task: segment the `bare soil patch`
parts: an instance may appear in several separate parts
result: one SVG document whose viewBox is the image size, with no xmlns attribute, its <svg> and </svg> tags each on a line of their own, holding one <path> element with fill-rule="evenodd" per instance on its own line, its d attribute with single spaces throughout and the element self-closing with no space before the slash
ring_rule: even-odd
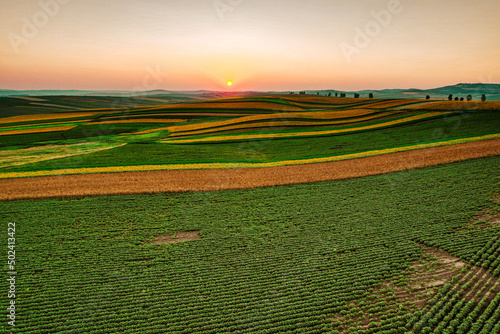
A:
<svg viewBox="0 0 500 334">
<path fill-rule="evenodd" d="M 421 258 L 410 265 L 400 276 L 388 281 L 384 282 L 373 290 L 365 300 L 357 300 L 350 303 L 348 313 L 338 314 L 328 317 L 332 322 L 333 328 L 343 333 L 349 333 L 357 327 L 366 329 L 372 327 L 377 327 L 382 319 L 388 315 L 400 313 L 412 313 L 427 306 L 428 301 L 446 284 L 452 281 L 453 277 L 458 275 L 459 278 L 453 285 L 464 290 L 462 297 L 467 302 L 471 300 L 478 302 L 482 300 L 491 301 L 500 290 L 500 281 L 489 271 L 473 265 L 466 271 L 462 270 L 468 263 L 442 250 L 421 245 L 423 253 Z"/>
<path fill-rule="evenodd" d="M 385 316 L 399 312 L 414 312 L 418 309 L 424 308 L 427 303 L 438 291 L 444 285 L 460 272 L 463 262 L 459 259 L 439 249 L 421 246 L 423 252 L 421 258 L 413 263 L 397 278 L 384 282 L 374 289 L 366 299 L 353 301 L 349 306 L 349 311 L 345 314 L 337 314 L 330 317 L 334 328 L 342 333 L 347 333 L 357 326 L 366 329 L 372 327 L 376 327 Z"/>
<path fill-rule="evenodd" d="M 150 244 L 157 244 L 176 243 L 189 241 L 196 240 L 201 240 L 201 237 L 199 235 L 199 231 L 188 231 L 186 232 L 178 232 L 174 234 L 169 234 L 157 236 L 155 240 Z"/>
<path fill-rule="evenodd" d="M 491 228 L 496 226 L 500 226 L 500 196 L 494 196 L 493 199 L 493 206 L 483 210 L 477 215 L 472 218 L 471 221 L 461 228 L 457 228 L 456 230 L 461 231 L 469 229 L 480 229 L 482 230 Z"/>
<path fill-rule="evenodd" d="M 500 155 L 500 138 L 469 143 L 409 151 L 341 161 L 322 163 L 260 168 L 214 169 L 184 170 L 72 175 L 4 179 L 0 179 L 0 200 L 44 198 L 150 193 L 229 190 L 234 189 L 247 189 L 280 185 L 303 184 L 363 177 L 426 167 L 484 157 Z"/>
</svg>

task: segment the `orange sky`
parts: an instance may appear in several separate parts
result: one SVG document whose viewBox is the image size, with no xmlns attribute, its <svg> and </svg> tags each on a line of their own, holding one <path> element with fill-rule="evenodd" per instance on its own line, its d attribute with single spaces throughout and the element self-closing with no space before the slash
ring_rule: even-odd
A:
<svg viewBox="0 0 500 334">
<path fill-rule="evenodd" d="M 90 89 L 139 90 L 161 89 L 174 90 L 275 90 L 330 89 L 349 90 L 395 88 L 430 88 L 462 82 L 500 82 L 500 19 L 500 2 L 496 0 L 355 0 L 351 1 L 329 0 L 123 0 L 3 0 L 0 15 L 0 89 Z M 234 81 L 231 89 L 226 86 L 227 79 Z"/>
</svg>

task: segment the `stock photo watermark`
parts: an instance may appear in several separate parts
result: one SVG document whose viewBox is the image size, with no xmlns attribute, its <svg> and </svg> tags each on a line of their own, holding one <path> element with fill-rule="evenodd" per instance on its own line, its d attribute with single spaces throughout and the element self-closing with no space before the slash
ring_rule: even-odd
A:
<svg viewBox="0 0 500 334">
<path fill-rule="evenodd" d="M 369 47 L 373 40 L 381 34 L 384 28 L 387 28 L 391 23 L 394 17 L 402 13 L 404 8 L 400 0 L 389 0 L 386 8 L 378 11 L 373 10 L 369 12 L 373 20 L 368 21 L 363 27 L 354 27 L 355 35 L 351 44 L 344 42 L 340 44 L 340 48 L 344 57 L 348 63 L 352 63 L 354 55 L 360 54 L 363 50 Z"/>
<path fill-rule="evenodd" d="M 234 12 L 235 8 L 236 8 L 242 4 L 243 0 L 216 0 L 212 3 L 215 9 L 220 20 L 224 20 L 225 18 L 226 13 Z"/>
<path fill-rule="evenodd" d="M 72 0 L 40 0 L 38 3 L 40 9 L 30 16 L 22 18 L 22 25 L 18 33 L 12 32 L 8 33 L 8 38 L 13 49 L 16 54 L 19 54 L 21 50 L 21 46 L 28 44 L 32 40 L 37 37 L 41 30 L 49 24 L 51 18 L 53 18 L 59 14 L 62 6 L 67 4 Z"/>
<path fill-rule="evenodd" d="M 8 247 L 7 260 L 8 269 L 7 274 L 8 289 L 7 296 L 9 300 L 7 311 L 8 324 L 13 327 L 15 326 L 16 316 L 16 278 L 17 274 L 16 267 L 16 241 L 15 237 L 16 229 L 16 223 L 12 222 L 7 224 L 7 249 Z"/>
</svg>

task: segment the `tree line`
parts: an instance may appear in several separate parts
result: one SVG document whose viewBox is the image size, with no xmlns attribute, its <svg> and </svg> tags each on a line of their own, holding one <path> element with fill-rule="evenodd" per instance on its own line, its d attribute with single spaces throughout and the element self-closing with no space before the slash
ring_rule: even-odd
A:
<svg viewBox="0 0 500 334">
<path fill-rule="evenodd" d="M 458 96 L 454 97 L 453 98 L 453 94 L 449 94 L 448 99 L 450 101 L 462 101 L 466 100 L 468 101 L 472 101 L 472 95 L 470 94 L 465 97 L 467 98 L 461 97 L 459 98 Z M 348 97 L 346 93 L 339 92 L 341 93 L 336 92 L 334 97 L 339 97 L 343 98 Z M 486 101 L 486 95 L 482 93 L 481 100 L 482 102 Z M 358 93 L 354 93 L 353 97 L 356 98 L 360 98 L 360 94 Z M 374 98 L 374 94 L 369 92 L 368 97 L 369 98 Z M 305 95 L 307 91 L 300 91 L 299 94 L 301 95 Z M 428 100 L 431 98 L 430 95 L 426 95 L 426 100 Z M 325 96 L 332 97 L 332 93 L 331 92 L 327 95 Z M 320 92 L 316 92 L 318 93 L 316 95 L 320 96 Z M 294 92 L 290 92 L 291 95 L 295 94 Z"/>
</svg>

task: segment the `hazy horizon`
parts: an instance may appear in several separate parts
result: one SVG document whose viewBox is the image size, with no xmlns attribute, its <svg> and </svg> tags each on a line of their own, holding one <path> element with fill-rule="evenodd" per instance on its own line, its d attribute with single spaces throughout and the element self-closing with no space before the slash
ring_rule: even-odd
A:
<svg viewBox="0 0 500 334">
<path fill-rule="evenodd" d="M 0 91 L 70 91 L 93 92 L 103 92 L 132 93 L 136 93 L 158 91 L 163 91 L 177 93 L 182 93 L 211 92 L 231 92 L 238 93 L 253 92 L 257 93 L 274 92 L 292 92 L 307 91 L 305 92 L 314 91 L 343 91 L 332 87 L 333 88 L 317 89 L 310 89 L 306 88 L 295 90 L 232 90 L 225 87 L 222 89 L 216 89 L 212 90 L 206 89 L 179 90 L 173 89 L 165 89 L 161 88 L 141 91 L 131 89 L 127 90 L 99 89 L 71 89 L 73 88 L 57 89 L 46 88 L 40 89 L 16 89 L 0 88 Z M 500 83 L 484 83 L 479 82 L 475 83 L 461 83 L 446 85 L 438 87 L 417 88 L 415 87 L 398 87 L 374 89 L 368 88 L 356 90 L 344 90 L 347 92 L 370 91 L 397 90 L 409 90 L 416 89 L 424 91 L 428 91 L 450 86 L 455 86 L 464 84 L 469 85 L 481 85 L 485 84 L 492 85 L 500 85 Z"/>
<path fill-rule="evenodd" d="M 104 3 L 93 0 L 27 0 L 22 2 L 7 0 L 4 4 L 0 22 L 3 38 L 0 43 L 0 71 L 2 75 L 0 89 L 25 90 L 105 90 L 128 91 L 161 89 L 175 91 L 211 90 L 216 91 L 271 91 L 335 89 L 349 91 L 391 89 L 429 89 L 461 83 L 493 83 L 500 79 L 500 47 L 494 42 L 500 35 L 500 23 L 496 17 L 500 10 L 500 3 L 492 0 L 469 1 L 463 0 L 443 0 L 438 3 L 427 0 L 360 0 L 351 2 L 320 0 L 303 1 L 293 0 L 177 0 L 165 1 L 111 0 Z M 234 81 L 230 88 L 226 84 L 228 80 Z"/>
</svg>

